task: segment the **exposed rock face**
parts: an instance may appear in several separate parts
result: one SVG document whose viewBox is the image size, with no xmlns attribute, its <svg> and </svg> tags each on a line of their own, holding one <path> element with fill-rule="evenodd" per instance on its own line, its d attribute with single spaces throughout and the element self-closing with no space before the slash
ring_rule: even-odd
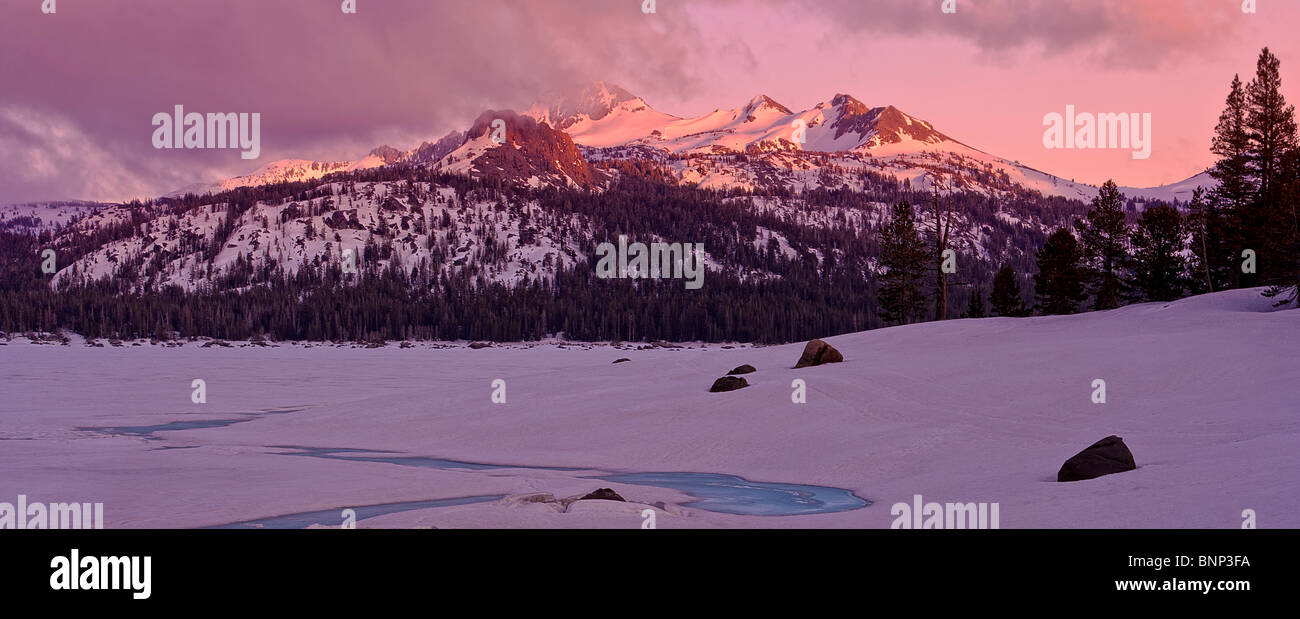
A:
<svg viewBox="0 0 1300 619">
<path fill-rule="evenodd" d="M 568 135 L 534 119 L 508 110 L 490 111 L 481 114 L 466 135 L 466 140 L 480 137 L 494 130 L 490 124 L 500 118 L 506 125 L 503 147 L 489 149 L 474 160 L 475 169 L 486 178 L 497 178 L 511 182 L 525 181 L 534 176 L 560 178 L 567 178 L 580 187 L 590 188 L 605 176 L 590 167 Z"/>
<path fill-rule="evenodd" d="M 372 150 L 369 154 L 378 157 L 383 161 L 385 165 L 393 163 L 401 159 L 406 154 L 386 144 Z"/>
<path fill-rule="evenodd" d="M 805 367 L 821 365 L 827 363 L 843 362 L 844 358 L 840 352 L 827 343 L 819 339 L 814 339 L 807 344 L 800 358 L 795 367 L 796 369 Z"/>
<path fill-rule="evenodd" d="M 731 376 L 724 376 L 716 380 L 710 389 L 710 392 L 726 392 L 744 388 L 749 386 L 748 382 L 743 378 Z"/>
<path fill-rule="evenodd" d="M 465 140 L 465 133 L 457 131 L 453 131 L 435 142 L 425 142 L 408 155 L 407 159 L 412 162 L 419 163 L 432 163 L 441 159 L 461 145 Z"/>
<path fill-rule="evenodd" d="M 579 498 L 578 500 L 609 500 L 626 502 L 626 500 L 610 488 L 600 488 Z"/>
<path fill-rule="evenodd" d="M 358 220 L 356 208 L 347 210 L 334 210 L 325 222 L 332 228 L 336 230 L 348 229 L 365 230 L 365 226 Z"/>
<path fill-rule="evenodd" d="M 756 371 L 756 369 L 753 365 L 745 364 L 735 368 L 728 373 L 728 375 L 735 375 L 746 374 L 751 373 Z"/>
<path fill-rule="evenodd" d="M 1058 472 L 1058 482 L 1086 480 L 1109 474 L 1133 470 L 1136 468 L 1134 457 L 1121 437 L 1111 435 L 1095 443 L 1066 461 Z"/>
</svg>

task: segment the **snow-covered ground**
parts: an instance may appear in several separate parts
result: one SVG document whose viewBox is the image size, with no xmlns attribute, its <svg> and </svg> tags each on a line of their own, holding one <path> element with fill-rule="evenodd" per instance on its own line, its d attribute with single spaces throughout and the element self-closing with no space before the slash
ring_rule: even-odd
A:
<svg viewBox="0 0 1300 619">
<path fill-rule="evenodd" d="M 561 499 L 609 486 L 636 504 L 583 500 L 567 508 L 513 498 L 368 516 L 359 509 L 361 527 L 642 527 L 645 505 L 656 505 L 656 527 L 890 527 L 890 506 L 919 494 L 928 502 L 998 502 L 1001 527 L 1238 528 L 1245 508 L 1255 510 L 1260 528 L 1300 527 L 1300 367 L 1293 361 L 1300 344 L 1300 310 L 1271 310 L 1255 289 L 1074 316 L 946 321 L 827 338 L 847 357 L 844 363 L 793 370 L 803 345 L 616 349 L 607 345 L 377 348 L 290 345 L 254 347 L 36 345 L 16 337 L 0 349 L 0 501 L 103 501 L 105 527 L 199 527 L 309 512 L 349 508 L 400 502 L 547 492 Z M 703 510 L 679 490 L 592 479 L 598 474 L 676 471 L 725 474 L 760 482 L 819 485 L 849 490 L 873 504 L 834 513 L 788 516 L 734 515 Z M 1125 438 L 1139 469 L 1082 482 L 1055 483 L 1056 470 L 1068 457 L 1111 433 Z M 713 380 L 745 362 L 758 368 L 739 392 L 708 393 Z M 575 468 L 432 468 L 401 459 L 415 456 L 500 465 Z M 216 420 L 240 423 L 149 433 L 138 426 Z M 807 381 L 807 404 L 791 402 L 791 381 Z M 191 403 L 193 379 L 206 381 L 206 404 Z M 1093 404 L 1093 380 L 1106 380 L 1107 403 Z M 494 379 L 505 380 L 506 403 L 492 403 Z M 302 448 L 358 449 L 310 458 Z"/>
</svg>

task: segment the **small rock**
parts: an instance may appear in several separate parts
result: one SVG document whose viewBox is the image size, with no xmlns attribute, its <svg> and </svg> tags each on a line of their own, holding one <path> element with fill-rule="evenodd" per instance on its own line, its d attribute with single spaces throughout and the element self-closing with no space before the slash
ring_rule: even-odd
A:
<svg viewBox="0 0 1300 619">
<path fill-rule="evenodd" d="M 731 370 L 727 375 L 735 375 L 751 373 L 756 371 L 756 369 L 753 365 L 745 364 Z"/>
<path fill-rule="evenodd" d="M 821 365 L 827 363 L 843 362 L 844 358 L 842 354 L 829 344 L 819 339 L 814 339 L 807 344 L 800 358 L 795 367 L 797 369 L 805 367 Z"/>
<path fill-rule="evenodd" d="M 629 358 L 628 358 L 620 358 L 613 361 L 614 364 L 631 361 L 630 360 Z"/>
<path fill-rule="evenodd" d="M 610 488 L 600 488 L 579 498 L 578 500 L 609 500 L 626 502 L 626 500 Z"/>
<path fill-rule="evenodd" d="M 1134 457 L 1121 437 L 1111 435 L 1099 441 L 1067 460 L 1058 472 L 1058 482 L 1065 482 L 1091 479 L 1109 474 L 1122 472 L 1136 469 Z"/>
<path fill-rule="evenodd" d="M 743 388 L 748 387 L 749 383 L 743 378 L 731 376 L 724 376 L 715 381 L 709 391 L 712 392 L 724 392 L 736 390 Z"/>
<path fill-rule="evenodd" d="M 491 342 L 473 342 L 468 345 L 469 348 L 474 349 L 480 349 L 492 346 Z"/>
</svg>

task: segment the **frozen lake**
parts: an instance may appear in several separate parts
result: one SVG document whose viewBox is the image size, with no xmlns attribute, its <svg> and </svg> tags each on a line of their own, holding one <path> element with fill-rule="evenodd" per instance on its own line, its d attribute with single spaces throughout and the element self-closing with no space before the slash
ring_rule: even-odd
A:
<svg viewBox="0 0 1300 619">
<path fill-rule="evenodd" d="M 999 502 L 1001 527 L 1238 528 L 1243 510 L 1255 510 L 1260 527 L 1300 527 L 1300 421 L 1294 404 L 1300 369 L 1289 361 L 1300 344 L 1300 311 L 1267 311 L 1267 301 L 1246 290 L 1075 316 L 1011 319 L 953 320 L 827 338 L 845 355 L 845 363 L 793 370 L 803 344 L 763 347 L 688 344 L 681 349 L 541 344 L 371 349 L 283 344 L 278 347 L 104 347 L 36 345 L 15 337 L 0 349 L 0 501 L 103 502 L 105 527 L 338 526 L 342 509 L 355 509 L 358 527 L 641 527 L 650 508 L 657 527 L 890 527 L 890 506 L 922 494 L 928 502 Z M 1067 485 L 1052 481 L 1063 460 L 1111 433 L 1123 436 L 1138 462 L 1138 470 Z M 758 368 L 744 390 L 709 394 L 713 379 L 746 362 Z M 629 501 L 564 501 L 602 487 L 611 487 Z M 795 378 L 806 382 L 806 404 L 790 399 Z M 1097 378 L 1108 385 L 1105 404 L 1091 401 Z M 192 402 L 196 378 L 204 383 L 206 403 Z"/>
</svg>

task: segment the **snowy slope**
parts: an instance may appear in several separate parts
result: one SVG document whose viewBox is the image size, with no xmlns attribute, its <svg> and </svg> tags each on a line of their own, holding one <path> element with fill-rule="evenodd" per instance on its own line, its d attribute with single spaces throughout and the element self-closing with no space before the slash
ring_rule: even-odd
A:
<svg viewBox="0 0 1300 619">
<path fill-rule="evenodd" d="M 421 183 L 410 185 L 395 183 L 325 184 L 325 195 L 308 200 L 261 203 L 239 216 L 221 250 L 209 261 L 202 255 L 228 214 L 223 204 L 201 207 L 178 214 L 162 214 L 150 221 L 150 230 L 105 244 L 61 269 L 53 280 L 56 287 L 84 279 L 94 280 L 117 274 L 124 266 L 156 261 L 156 271 L 137 277 L 140 284 L 176 285 L 191 291 L 204 287 L 242 258 L 256 267 L 269 263 L 293 274 L 304 264 L 339 263 L 344 252 L 352 251 L 359 269 L 399 264 L 408 272 L 421 264 L 430 269 L 436 255 L 444 272 L 453 272 L 468 264 L 482 266 L 488 279 L 508 283 L 552 276 L 558 268 L 587 258 L 576 251 L 580 239 L 565 236 L 558 228 L 581 232 L 588 227 L 581 221 L 563 221 L 567 226 L 532 224 L 532 241 L 521 242 L 524 210 L 537 210 L 532 204 L 500 213 L 498 200 L 461 200 L 451 188 Z M 107 208 L 77 225 L 102 226 L 127 219 L 123 208 Z M 391 246 L 392 256 L 383 259 L 365 254 L 367 243 Z M 486 260 L 487 245 L 494 245 L 503 256 Z"/>
<path fill-rule="evenodd" d="M 79 201 L 50 202 L 15 204 L 0 206 L 0 229 L 18 229 L 36 231 L 51 230 L 88 217 L 113 205 L 106 203 Z"/>
<path fill-rule="evenodd" d="M 166 195 L 171 196 L 182 196 L 188 194 L 198 194 L 217 193 L 241 187 L 257 186 L 277 183 L 306 181 L 318 179 L 330 173 L 375 168 L 386 164 L 382 158 L 372 153 L 361 159 L 355 161 L 325 162 L 297 159 L 280 160 L 269 163 L 250 174 L 212 183 L 195 183 Z"/>
<path fill-rule="evenodd" d="M 14 339 L 0 356 L 0 460 L 0 498 L 103 501 L 108 527 L 187 527 L 213 525 L 294 513 L 425 499 L 548 492 L 562 498 L 608 486 L 639 504 L 657 504 L 657 527 L 890 527 L 890 506 L 920 493 L 929 502 L 999 502 L 1001 528 L 1045 527 L 1150 528 L 1239 528 L 1243 509 L 1254 509 L 1261 528 L 1300 527 L 1300 426 L 1294 401 L 1300 366 L 1283 362 L 1300 343 L 1300 310 L 1269 311 L 1257 288 L 1072 316 L 951 320 L 831 337 L 846 362 L 793 371 L 801 346 L 632 350 L 598 346 L 517 345 L 486 348 L 254 348 L 37 346 Z M 874 504 L 845 512 L 799 516 L 739 516 L 702 510 L 680 491 L 590 479 L 605 472 L 687 471 L 736 475 L 758 482 L 814 484 L 850 490 Z M 360 520 L 359 526 L 518 527 L 641 527 L 640 507 L 592 503 L 563 513 L 546 504 L 491 500 L 476 504 L 407 511 Z M 1124 437 L 1140 467 L 1134 471 L 1064 485 L 1053 480 L 1063 460 L 1110 433 Z M 430 464 L 301 457 L 302 450 L 284 446 L 350 448 L 363 458 L 419 456 L 515 466 L 577 467 L 584 470 L 432 468 Z M 742 362 L 756 365 L 749 388 L 729 393 L 707 393 L 711 381 Z M 148 436 L 119 428 L 204 420 L 236 420 L 222 427 L 162 430 Z M 192 379 L 206 379 L 207 404 L 190 403 Z M 807 404 L 791 403 L 791 380 L 807 381 Z M 1107 380 L 1108 403 L 1091 403 L 1092 380 Z M 492 381 L 506 380 L 507 403 L 491 403 Z"/>
</svg>

